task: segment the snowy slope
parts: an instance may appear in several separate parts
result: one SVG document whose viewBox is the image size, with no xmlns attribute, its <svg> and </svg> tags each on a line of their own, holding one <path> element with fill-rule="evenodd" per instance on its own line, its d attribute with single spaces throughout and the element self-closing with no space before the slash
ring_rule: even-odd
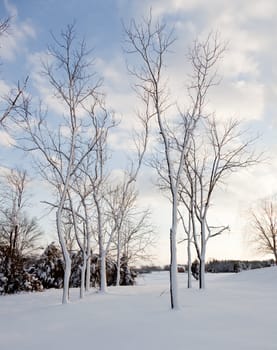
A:
<svg viewBox="0 0 277 350">
<path fill-rule="evenodd" d="M 107 349 L 180 350 L 202 350 L 206 349 L 217 350 L 266 350 L 277 350 L 277 267 L 244 272 L 238 274 L 207 274 L 207 290 L 199 291 L 195 283 L 194 288 L 190 290 L 185 289 L 185 274 L 179 274 L 180 286 L 179 296 L 182 307 L 180 311 L 172 312 L 169 307 L 168 274 L 164 272 L 150 274 L 140 278 L 137 286 L 131 287 L 110 288 L 108 294 L 104 295 L 92 291 L 83 301 L 78 301 L 78 290 L 72 290 L 72 303 L 66 306 L 60 305 L 61 291 L 53 290 L 42 293 L 26 294 L 0 297 L 0 350 L 18 350 L 79 349 L 84 346 L 88 349 Z"/>
</svg>

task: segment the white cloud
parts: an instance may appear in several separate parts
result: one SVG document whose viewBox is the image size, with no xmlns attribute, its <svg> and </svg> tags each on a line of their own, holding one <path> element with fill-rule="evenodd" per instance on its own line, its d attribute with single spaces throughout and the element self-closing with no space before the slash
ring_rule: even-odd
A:
<svg viewBox="0 0 277 350">
<path fill-rule="evenodd" d="M 18 15 L 18 11 L 15 5 L 14 5 L 8 0 L 4 0 L 4 4 L 7 11 L 11 17 L 16 18 Z"/>
<path fill-rule="evenodd" d="M 124 63 L 121 56 L 117 55 L 119 56 L 113 57 L 113 60 L 109 60 L 108 62 L 103 59 L 99 57 L 95 60 L 95 66 L 97 73 L 103 77 L 104 79 L 104 86 L 106 82 L 110 85 L 112 84 L 115 89 L 118 85 L 119 89 L 121 87 L 122 79 L 122 75 L 125 75 L 125 71 L 121 68 L 124 66 Z"/>
<path fill-rule="evenodd" d="M 7 167 L 0 166 L 0 176 L 3 176 L 4 177 L 8 175 L 9 174 L 10 174 L 11 169 Z"/>
<path fill-rule="evenodd" d="M 166 0 L 154 0 L 150 3 L 149 0 L 144 0 L 135 6 L 134 4 L 134 12 L 142 7 L 145 14 L 152 5 L 153 14 L 157 16 L 161 16 L 174 13 L 184 13 L 188 12 L 192 13 L 197 11 L 198 13 L 202 12 L 211 16 L 217 17 L 223 13 L 226 14 L 226 19 L 235 16 L 238 21 L 273 18 L 277 11 L 277 6 L 275 0 L 259 1 L 261 0 L 243 0 L 245 1 L 235 0 L 231 1 L 227 0 L 211 0 L 208 2 L 205 0 L 171 0 L 170 3 Z"/>
<path fill-rule="evenodd" d="M 264 1 L 256 0 L 246 1 L 242 2 L 237 0 L 237 3 L 240 8 L 240 11 L 238 12 L 239 16 L 245 19 L 249 19 L 253 20 L 258 19 L 263 19 L 267 20 L 269 19 L 273 19 L 277 12 L 277 5 L 275 0 L 270 0 Z"/>
<path fill-rule="evenodd" d="M 8 147 L 7 148 L 11 147 L 16 144 L 16 142 L 6 131 L 0 130 L 0 145 L 4 147 Z"/>
<path fill-rule="evenodd" d="M 18 15 L 17 7 L 7 0 L 5 0 L 4 4 L 8 13 L 10 17 L 10 26 L 7 33 L 1 37 L 1 41 L 0 52 L 1 59 L 9 61 L 13 61 L 22 51 L 27 50 L 27 40 L 31 38 L 32 39 L 36 37 L 36 32 L 30 21 L 20 21 Z"/>
<path fill-rule="evenodd" d="M 134 144 L 132 140 L 132 136 L 127 132 L 121 128 L 116 128 L 118 129 L 114 132 L 110 133 L 108 140 L 109 145 L 112 151 L 116 152 L 117 151 L 122 151 L 125 153 L 129 153 L 134 150 Z"/>
<path fill-rule="evenodd" d="M 209 110 L 216 113 L 217 116 L 221 119 L 235 118 L 244 121 L 262 119 L 263 117 L 265 105 L 265 88 L 263 84 L 241 80 L 223 83 L 220 86 L 212 91 L 210 98 Z"/>
<path fill-rule="evenodd" d="M 54 96 L 54 92 L 52 88 L 47 80 L 47 77 L 42 74 L 42 62 L 47 62 L 51 63 L 51 56 L 45 51 L 41 51 L 43 52 L 38 52 L 28 55 L 27 61 L 31 72 L 30 77 L 33 85 L 36 89 L 36 93 L 38 94 L 37 98 L 47 107 L 49 111 L 56 113 L 62 116 L 66 109 L 64 103 L 60 100 Z"/>
<path fill-rule="evenodd" d="M 7 95 L 11 89 L 11 88 L 5 81 L 0 79 L 0 96 L 3 97 Z"/>
</svg>

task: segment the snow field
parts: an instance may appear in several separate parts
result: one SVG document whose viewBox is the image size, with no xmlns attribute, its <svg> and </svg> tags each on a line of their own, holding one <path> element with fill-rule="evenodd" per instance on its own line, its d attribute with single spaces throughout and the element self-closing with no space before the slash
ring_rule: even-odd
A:
<svg viewBox="0 0 277 350">
<path fill-rule="evenodd" d="M 24 294 L 0 297 L 0 350 L 31 350 L 62 349 L 66 350 L 86 348 L 87 349 L 156 350 L 217 350 L 221 349 L 228 350 L 277 350 L 276 322 L 277 318 L 277 267 L 258 270 L 247 271 L 236 274 L 207 274 L 207 287 L 206 291 L 198 290 L 196 280 L 192 289 L 186 289 L 186 274 L 179 274 L 179 297 L 181 307 L 179 311 L 171 311 L 169 301 L 169 276 L 167 272 L 154 273 L 140 277 L 136 286 L 131 287 L 111 287 L 106 295 L 91 291 L 82 301 L 78 299 L 78 289 L 71 290 L 71 304 L 61 306 L 61 290 L 51 290 L 41 293 Z"/>
</svg>

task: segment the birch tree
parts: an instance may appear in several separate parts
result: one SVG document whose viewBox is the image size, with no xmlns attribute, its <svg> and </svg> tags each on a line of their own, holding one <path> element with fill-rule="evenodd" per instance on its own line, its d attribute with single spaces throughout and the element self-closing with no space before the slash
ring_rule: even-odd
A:
<svg viewBox="0 0 277 350">
<path fill-rule="evenodd" d="M 71 189 L 74 175 L 86 158 L 92 151 L 97 143 L 98 135 L 91 132 L 91 124 L 97 117 L 97 112 L 100 82 L 92 71 L 93 63 L 91 56 L 91 50 L 87 49 L 85 41 L 77 41 L 74 25 L 68 25 L 59 38 L 53 36 L 54 45 L 48 49 L 49 60 L 43 62 L 43 74 L 48 80 L 53 90 L 53 94 L 64 107 L 63 116 L 57 119 L 53 118 L 47 121 L 48 115 L 40 109 L 36 114 L 32 112 L 29 99 L 25 99 L 25 113 L 23 117 L 23 126 L 24 136 L 20 139 L 23 149 L 32 153 L 38 169 L 43 178 L 51 185 L 55 193 L 56 199 L 54 203 L 56 207 L 56 226 L 65 264 L 64 283 L 62 302 L 67 304 L 69 300 L 69 282 L 71 270 L 71 260 L 62 229 L 62 219 L 68 197 L 68 193 Z"/>
</svg>

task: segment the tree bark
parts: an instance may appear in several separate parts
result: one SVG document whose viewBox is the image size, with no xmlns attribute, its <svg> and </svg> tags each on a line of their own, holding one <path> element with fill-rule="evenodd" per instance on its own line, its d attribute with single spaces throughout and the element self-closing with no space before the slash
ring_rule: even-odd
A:
<svg viewBox="0 0 277 350">
<path fill-rule="evenodd" d="M 56 223 L 59 240 L 62 250 L 64 261 L 65 266 L 64 267 L 64 280 L 63 287 L 62 304 L 67 304 L 69 301 L 69 286 L 71 271 L 71 259 L 68 251 L 66 247 L 66 244 L 65 239 L 62 232 L 61 221 L 62 209 L 64 202 L 62 200 L 56 214 Z"/>
<path fill-rule="evenodd" d="M 120 276 L 121 260 L 120 252 L 121 250 L 121 240 L 120 233 L 118 233 L 118 237 L 116 238 L 118 238 L 117 247 L 117 271 L 116 286 L 119 286 L 120 284 Z"/>
<path fill-rule="evenodd" d="M 177 222 L 177 200 L 175 195 L 173 199 L 172 212 L 172 226 L 170 232 L 170 254 L 171 258 L 170 265 L 170 292 L 171 308 L 177 310 L 179 309 L 178 296 L 178 291 L 177 270 L 177 253 L 176 244 Z"/>
<path fill-rule="evenodd" d="M 106 269 L 106 252 L 103 250 L 100 254 L 100 290 L 102 293 L 106 293 L 107 291 L 107 286 Z"/>
<path fill-rule="evenodd" d="M 191 288 L 192 286 L 191 269 L 191 238 L 189 233 L 188 236 L 187 251 L 187 255 L 188 259 L 187 262 L 188 266 L 187 275 L 187 288 Z"/>
</svg>

